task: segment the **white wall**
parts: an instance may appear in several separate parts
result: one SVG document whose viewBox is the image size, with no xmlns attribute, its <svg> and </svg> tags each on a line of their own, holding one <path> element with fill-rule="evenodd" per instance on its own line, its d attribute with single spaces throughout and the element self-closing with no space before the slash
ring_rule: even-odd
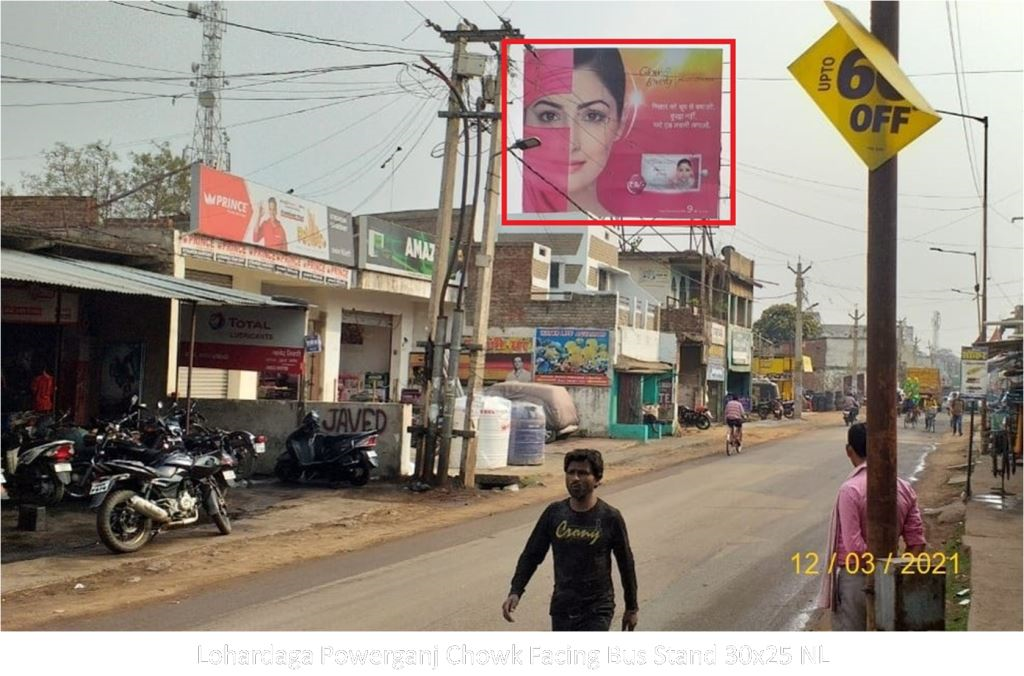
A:
<svg viewBox="0 0 1024 676">
<path fill-rule="evenodd" d="M 607 436 L 608 432 L 609 410 L 611 387 L 566 387 L 575 402 L 580 419 L 580 427 L 587 436 Z"/>
<path fill-rule="evenodd" d="M 679 348 L 677 335 L 673 333 L 659 332 L 659 344 L 658 361 L 674 364 L 678 373 L 678 366 Z"/>
<path fill-rule="evenodd" d="M 616 343 L 615 356 L 622 355 L 645 361 L 659 361 L 661 346 L 661 333 L 654 331 L 625 326 L 620 326 L 616 333 Z M 673 364 L 676 359 L 672 359 Z"/>
</svg>

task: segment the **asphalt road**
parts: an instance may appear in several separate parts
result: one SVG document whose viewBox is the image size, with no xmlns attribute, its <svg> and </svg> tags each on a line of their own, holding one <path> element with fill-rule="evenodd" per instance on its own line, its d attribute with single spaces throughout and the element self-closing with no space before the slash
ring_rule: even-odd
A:
<svg viewBox="0 0 1024 676">
<path fill-rule="evenodd" d="M 851 469 L 844 452 L 845 428 L 839 425 L 751 448 L 739 456 L 725 457 L 723 453 L 665 471 L 615 483 L 597 489 L 601 497 L 624 512 L 638 566 L 641 630 L 797 630 L 807 621 L 820 578 L 796 574 L 793 556 L 815 551 L 823 558 L 828 523 L 837 488 Z M 172 603 L 162 602 L 124 612 L 54 623 L 47 629 L 114 630 L 545 630 L 549 628 L 547 605 L 552 582 L 550 558 L 537 571 L 510 625 L 501 618 L 500 610 L 517 557 L 542 507 L 533 506 L 364 550 L 257 575 Z M 936 436 L 900 429 L 900 476 L 907 477 L 918 471 Z M 623 606 L 619 592 L 617 622 Z"/>
</svg>

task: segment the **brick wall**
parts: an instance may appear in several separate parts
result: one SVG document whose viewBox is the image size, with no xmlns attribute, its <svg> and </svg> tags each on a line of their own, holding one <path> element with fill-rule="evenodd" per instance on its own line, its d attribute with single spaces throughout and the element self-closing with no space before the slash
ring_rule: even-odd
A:
<svg viewBox="0 0 1024 676">
<path fill-rule="evenodd" d="M 614 266 L 618 267 L 618 247 L 591 235 L 589 245 L 589 257 L 595 260 Z"/>
<path fill-rule="evenodd" d="M 63 232 L 82 227 L 96 227 L 99 221 L 95 199 L 87 197 L 17 196 L 0 198 L 0 216 L 4 229 L 29 229 L 40 235 L 51 232 Z"/>
<path fill-rule="evenodd" d="M 701 312 L 693 313 L 692 308 L 662 308 L 661 313 L 661 323 L 663 330 L 676 334 L 681 337 L 685 334 L 691 335 L 704 335 L 704 317 Z"/>
</svg>

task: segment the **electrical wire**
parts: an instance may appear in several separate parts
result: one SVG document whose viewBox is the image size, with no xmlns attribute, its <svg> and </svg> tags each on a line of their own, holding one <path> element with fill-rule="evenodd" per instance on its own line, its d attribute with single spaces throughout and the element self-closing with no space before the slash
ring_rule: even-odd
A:
<svg viewBox="0 0 1024 676">
<path fill-rule="evenodd" d="M 957 95 L 961 111 L 967 112 L 959 72 L 962 68 L 962 53 L 960 65 L 958 64 L 957 51 L 954 35 L 953 22 L 950 7 L 951 3 L 947 0 L 946 5 L 947 23 L 953 62 Z M 967 127 L 967 120 L 961 116 L 961 121 L 973 184 L 978 197 L 982 197 L 979 185 L 973 150 Z"/>
</svg>

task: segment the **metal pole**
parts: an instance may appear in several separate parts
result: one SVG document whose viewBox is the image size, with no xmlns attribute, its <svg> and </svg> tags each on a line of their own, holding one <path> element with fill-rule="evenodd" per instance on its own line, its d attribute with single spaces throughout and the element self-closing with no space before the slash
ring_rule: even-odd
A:
<svg viewBox="0 0 1024 676">
<path fill-rule="evenodd" d="M 185 430 L 190 430 L 191 411 L 192 409 L 192 380 L 194 364 L 194 351 L 196 331 L 197 311 L 197 303 L 192 301 L 191 306 L 192 310 L 191 315 L 191 320 L 189 350 L 189 361 L 187 374 L 186 391 L 186 407 Z"/>
<path fill-rule="evenodd" d="M 855 304 L 855 311 L 851 317 L 854 321 L 853 336 L 853 362 L 852 385 L 851 390 L 860 394 L 858 383 L 858 374 L 859 366 L 858 362 L 859 338 L 859 322 L 865 315 L 859 312 L 858 308 Z"/>
<path fill-rule="evenodd" d="M 798 265 L 796 270 L 788 266 L 791 271 L 796 274 L 796 306 L 794 352 L 792 363 L 792 377 L 794 389 L 794 419 L 802 419 L 803 397 L 803 357 L 802 352 L 803 330 L 803 296 L 804 284 L 803 275 L 812 267 L 803 268 L 802 263 L 798 257 Z"/>
<path fill-rule="evenodd" d="M 873 403 L 871 415 L 867 417 L 868 433 L 867 521 L 868 550 L 880 561 L 896 551 L 898 538 L 896 497 L 897 455 L 896 416 L 897 356 L 893 340 L 896 335 L 897 233 L 897 193 L 898 187 L 897 156 L 869 173 L 868 208 L 867 286 L 868 312 L 873 318 L 867 325 L 867 397 Z M 898 59 L 899 25 L 899 3 L 874 0 L 871 4 L 871 32 Z M 884 613 L 891 618 L 895 613 L 894 598 L 875 598 L 874 576 L 865 576 L 867 601 L 867 630 L 874 630 L 876 603 L 893 612 Z"/>
<path fill-rule="evenodd" d="M 970 498 L 972 494 L 971 480 L 973 469 L 973 444 L 974 422 L 975 412 L 977 407 L 975 401 L 971 401 L 971 405 L 969 431 L 969 439 L 967 471 L 967 477 L 965 491 L 966 497 Z"/>
<path fill-rule="evenodd" d="M 988 342 L 986 325 L 987 321 L 987 283 L 988 279 L 987 268 L 987 249 L 988 231 L 987 227 L 988 209 L 988 116 L 981 117 L 984 130 L 983 190 L 982 201 L 983 201 L 982 234 L 983 238 L 982 251 L 981 299 L 982 331 L 981 339 L 984 343 Z M 983 453 L 989 451 L 989 423 L 987 407 L 987 397 L 981 403 L 981 447 Z"/>
<path fill-rule="evenodd" d="M 462 430 L 475 431 L 472 421 L 472 410 L 474 399 L 482 387 L 485 364 L 495 245 L 499 224 L 498 212 L 501 177 L 501 162 L 496 159 L 502 150 L 499 128 L 500 120 L 496 120 L 492 128 L 489 155 L 489 166 L 485 196 L 485 207 L 481 249 L 477 256 L 475 282 L 477 289 L 474 300 L 472 342 L 484 349 L 471 353 L 467 395 L 466 414 Z M 460 476 L 462 486 L 472 488 L 475 484 L 475 466 L 478 440 L 475 435 L 463 441 Z M 467 270 L 470 263 L 466 260 Z"/>
</svg>

